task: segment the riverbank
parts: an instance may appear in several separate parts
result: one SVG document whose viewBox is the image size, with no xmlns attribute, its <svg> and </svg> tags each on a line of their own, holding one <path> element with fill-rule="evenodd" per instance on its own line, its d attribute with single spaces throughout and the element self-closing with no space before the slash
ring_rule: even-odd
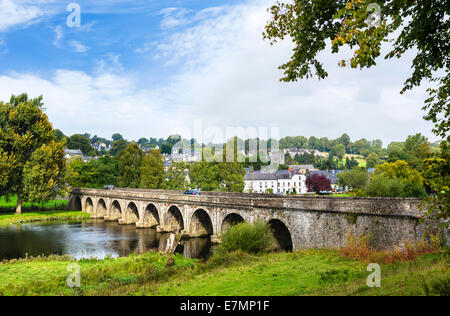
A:
<svg viewBox="0 0 450 316">
<path fill-rule="evenodd" d="M 13 212 L 0 214 L 0 227 L 15 224 L 36 222 L 55 221 L 81 220 L 90 219 L 90 214 L 79 211 L 62 211 L 24 211 L 21 215 L 17 215 Z"/>
<path fill-rule="evenodd" d="M 223 256 L 214 256 L 204 263 L 197 260 L 151 252 L 141 255 L 134 255 L 124 258 L 97 260 L 83 260 L 76 262 L 64 257 L 32 258 L 0 263 L 0 295 L 197 295 L 262 295 L 266 296 L 285 295 L 425 295 L 428 288 L 432 295 L 434 290 L 443 279 L 447 292 L 449 282 L 448 253 L 427 254 L 409 262 L 381 265 L 381 288 L 367 288 L 366 281 L 369 274 L 366 262 L 344 258 L 337 251 L 325 250 L 309 250 L 300 252 L 254 255 L 238 252 Z M 81 287 L 72 289 L 66 286 L 66 281 L 69 274 L 67 269 L 70 263 L 78 264 L 81 271 Z"/>
</svg>

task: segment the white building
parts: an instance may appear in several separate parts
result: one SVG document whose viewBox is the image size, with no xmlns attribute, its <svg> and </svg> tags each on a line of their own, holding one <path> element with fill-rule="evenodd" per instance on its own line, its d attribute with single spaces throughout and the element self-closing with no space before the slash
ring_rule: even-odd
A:
<svg viewBox="0 0 450 316">
<path fill-rule="evenodd" d="M 251 193 L 268 193 L 270 192 L 278 194 L 287 194 L 291 193 L 302 194 L 307 192 L 306 181 L 306 176 L 301 174 L 285 171 L 279 171 L 275 173 L 265 173 L 256 171 L 256 172 L 248 173 L 244 179 L 244 192 Z"/>
</svg>

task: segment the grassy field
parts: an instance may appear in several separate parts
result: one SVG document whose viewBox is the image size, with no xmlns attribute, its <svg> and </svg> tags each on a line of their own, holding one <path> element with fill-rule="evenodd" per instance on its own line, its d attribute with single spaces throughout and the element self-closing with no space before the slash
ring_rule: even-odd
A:
<svg viewBox="0 0 450 316">
<path fill-rule="evenodd" d="M 239 252 L 220 257 L 213 257 L 205 263 L 179 256 L 170 256 L 157 253 L 152 253 L 124 258 L 99 260 L 83 260 L 78 263 L 81 269 L 81 287 L 73 289 L 66 286 L 67 268 L 71 261 L 60 257 L 16 260 L 0 264 L 0 295 L 186 295 L 190 296 L 203 295 L 261 295 L 265 296 L 288 295 L 425 295 L 427 286 L 433 292 L 434 284 L 439 284 L 439 280 L 445 280 L 447 292 L 449 284 L 448 255 L 442 253 L 425 255 L 413 261 L 387 265 L 381 265 L 381 288 L 368 288 L 365 281 L 369 274 L 366 263 L 341 257 L 336 251 L 324 250 L 309 250 L 295 253 L 272 253 L 261 255 L 251 255 Z"/>
<path fill-rule="evenodd" d="M 41 203 L 34 203 L 24 202 L 22 206 L 23 209 L 38 209 L 42 210 L 49 209 L 63 209 L 67 206 L 68 200 L 52 200 L 47 202 Z M 0 197 L 0 211 L 15 210 L 17 203 L 17 197 L 15 196 L 11 196 L 8 200 L 5 196 L 1 196 L 3 197 Z"/>
<path fill-rule="evenodd" d="M 16 215 L 12 212 L 13 213 L 0 213 L 0 227 L 9 225 L 13 224 L 22 223 L 42 221 L 52 221 L 71 220 L 75 220 L 88 219 L 90 216 L 90 214 L 79 212 L 81 211 L 25 211 L 20 215 Z"/>
</svg>

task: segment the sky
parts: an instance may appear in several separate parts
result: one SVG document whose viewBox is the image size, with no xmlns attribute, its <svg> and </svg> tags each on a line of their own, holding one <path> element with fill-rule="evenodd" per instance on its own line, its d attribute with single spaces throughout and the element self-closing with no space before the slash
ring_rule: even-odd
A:
<svg viewBox="0 0 450 316">
<path fill-rule="evenodd" d="M 289 59 L 293 46 L 288 40 L 271 47 L 261 36 L 269 16 L 266 10 L 275 0 L 137 0 L 73 1 L 80 7 L 81 27 L 70 27 L 66 20 L 73 11 L 66 11 L 70 1 L 48 0 L 0 0 L 0 101 L 8 101 L 11 95 L 26 92 L 31 97 L 43 95 L 46 113 L 53 125 L 67 135 L 88 133 L 108 138 L 117 131 L 129 140 L 145 137 L 164 137 L 182 131 L 185 138 L 194 136 L 195 126 L 202 126 L 204 140 L 217 141 L 212 134 L 226 134 L 226 128 L 276 128 L 280 137 L 289 136 L 310 136 L 336 138 L 347 132 L 353 141 L 361 138 L 382 140 L 385 146 L 390 142 L 404 140 L 408 135 L 420 133 L 436 141 L 431 131 L 432 124 L 423 120 L 422 104 L 426 97 L 425 87 L 419 87 L 400 96 L 402 85 L 411 72 L 412 52 L 408 52 L 402 60 L 379 59 L 375 68 L 360 70 L 337 67 L 338 60 L 351 58 L 351 51 L 345 51 L 337 55 L 327 51 L 319 54 L 330 76 L 324 80 L 310 79 L 292 83 L 280 83 L 282 73 L 277 67 Z M 387 52 L 390 46 L 385 46 L 382 52 Z"/>
</svg>

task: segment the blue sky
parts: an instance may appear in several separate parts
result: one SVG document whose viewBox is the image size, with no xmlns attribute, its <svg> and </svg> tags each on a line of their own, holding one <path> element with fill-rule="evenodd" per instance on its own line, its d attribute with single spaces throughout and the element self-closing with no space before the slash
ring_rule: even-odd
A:
<svg viewBox="0 0 450 316">
<path fill-rule="evenodd" d="M 268 17 L 265 9 L 275 2 L 270 0 L 149 1 L 103 0 L 74 1 L 81 7 L 81 28 L 71 28 L 66 25 L 68 1 L 46 0 L 0 0 L 0 100 L 7 101 L 10 95 L 25 92 L 32 96 L 43 94 L 47 113 L 54 126 L 67 134 L 87 132 L 107 137 L 118 131 L 130 140 L 145 137 L 166 137 L 176 131 L 193 132 L 195 122 L 201 121 L 204 128 L 212 127 L 224 132 L 227 127 L 278 127 L 281 136 L 292 135 L 338 137 L 346 131 L 354 140 L 364 137 L 370 139 L 381 138 L 386 145 L 389 141 L 405 139 L 409 134 L 420 132 L 433 139 L 431 125 L 422 119 L 423 113 L 419 108 L 426 96 L 422 87 L 404 95 L 399 94 L 402 84 L 409 74 L 411 54 L 402 61 L 380 61 L 376 68 L 362 71 L 338 68 L 336 63 L 342 57 L 324 53 L 321 57 L 330 74 L 328 79 L 320 81 L 315 79 L 289 84 L 278 82 L 281 74 L 277 67 L 289 58 L 292 47 L 288 41 L 271 48 L 261 35 Z M 348 59 L 350 52 L 342 52 Z"/>
</svg>

